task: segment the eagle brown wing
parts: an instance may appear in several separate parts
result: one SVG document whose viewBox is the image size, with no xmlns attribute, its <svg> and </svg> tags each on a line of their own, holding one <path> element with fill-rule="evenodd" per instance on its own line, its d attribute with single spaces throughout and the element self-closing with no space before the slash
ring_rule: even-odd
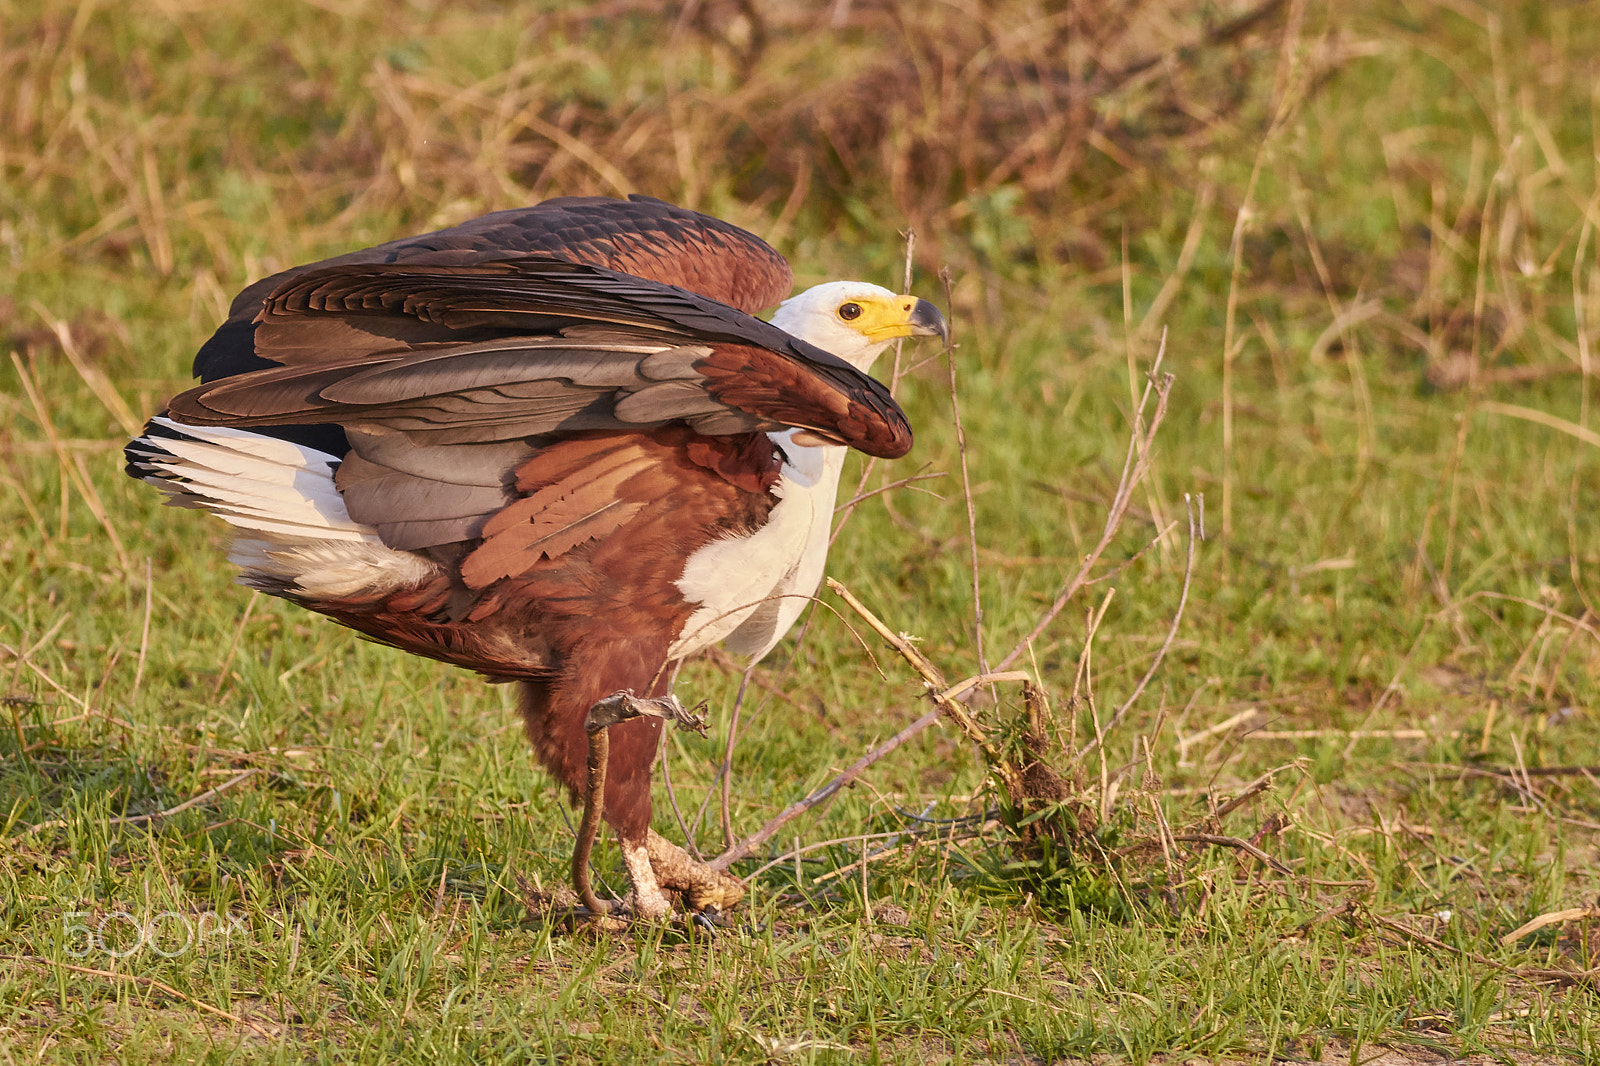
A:
<svg viewBox="0 0 1600 1066">
<path fill-rule="evenodd" d="M 232 316 L 195 358 L 204 384 L 173 399 L 170 413 L 181 422 L 257 428 L 341 456 L 337 481 L 353 519 L 376 528 L 389 547 L 417 550 L 477 538 L 490 517 L 513 501 L 504 475 L 533 455 L 545 435 L 592 431 L 633 431 L 679 421 L 710 437 L 798 426 L 877 455 L 899 456 L 912 440 L 904 415 L 878 382 L 745 312 L 778 302 L 792 283 L 787 263 L 759 239 L 724 222 L 638 196 L 628 201 L 572 197 L 490 215 L 449 230 L 366 249 L 263 279 L 235 299 Z"/>
<path fill-rule="evenodd" d="M 329 266 L 294 277 L 271 295 L 256 319 L 254 349 L 275 365 L 203 384 L 171 401 L 173 417 L 193 424 L 244 427 L 335 423 L 403 433 L 419 444 L 481 444 L 560 432 L 640 429 L 681 420 L 707 436 L 803 426 L 830 440 L 892 459 L 907 452 L 912 438 L 906 418 L 881 384 L 837 358 L 737 309 L 686 290 L 600 268 L 541 258 L 525 258 L 446 269 L 405 264 Z"/>
<path fill-rule="evenodd" d="M 271 275 L 248 286 L 233 300 L 228 321 L 196 356 L 193 373 L 205 381 L 263 367 L 249 340 L 255 318 L 268 298 L 293 279 L 324 268 L 376 264 L 408 264 L 450 268 L 469 266 L 520 255 L 541 255 L 594 266 L 681 287 L 751 314 L 774 306 L 788 295 L 793 283 L 792 270 L 785 259 L 755 235 L 724 221 L 647 197 L 634 194 L 624 201 L 605 197 L 565 197 L 485 215 L 447 229 L 377 245 Z"/>
</svg>

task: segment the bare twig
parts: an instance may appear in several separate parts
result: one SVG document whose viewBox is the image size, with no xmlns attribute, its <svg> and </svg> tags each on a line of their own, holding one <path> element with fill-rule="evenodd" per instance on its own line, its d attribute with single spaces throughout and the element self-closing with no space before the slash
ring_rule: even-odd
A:
<svg viewBox="0 0 1600 1066">
<path fill-rule="evenodd" d="M 202 1011 L 249 1028 L 267 1039 L 276 1039 L 278 1035 L 254 1022 L 216 1007 L 204 1001 L 188 995 L 165 983 L 149 977 L 74 965 L 39 956 L 14 955 L 8 954 L 0 957 L 8 961 L 31 965 L 51 967 L 76 973 L 138 984 L 157 990 L 181 1000 Z"/>
<path fill-rule="evenodd" d="M 988 672 L 983 641 L 983 616 L 975 505 L 973 498 L 969 468 L 967 442 L 959 404 L 953 346 L 946 351 L 950 397 L 961 471 L 963 496 L 966 512 L 972 583 L 975 653 L 980 672 Z M 949 269 L 942 269 L 939 274 L 945 290 L 947 308 L 952 305 Z"/>
<path fill-rule="evenodd" d="M 910 831 L 890 834 L 897 837 L 909 837 L 909 841 L 893 841 L 860 859 L 814 878 L 812 884 L 817 885 L 836 879 L 859 869 L 864 872 L 867 864 L 899 854 L 908 844 L 914 846 L 929 838 L 948 844 L 975 839 L 982 835 L 978 831 L 957 836 L 948 830 L 940 832 L 927 831 L 917 832 Z"/>
<path fill-rule="evenodd" d="M 920 473 L 888 483 L 877 488 L 861 492 L 849 500 L 835 507 L 835 513 L 852 509 L 857 505 L 866 500 L 901 487 L 907 486 L 921 481 L 941 479 L 949 475 L 943 470 L 930 473 Z M 940 499 L 936 493 L 927 493 Z"/>
<path fill-rule="evenodd" d="M 1422 740 L 1433 739 L 1434 735 L 1425 730 L 1414 729 L 1368 730 L 1313 729 L 1300 730 L 1254 730 L 1246 732 L 1240 739 L 1256 741 L 1277 741 L 1333 738 L 1350 740 L 1371 739 Z"/>
<path fill-rule="evenodd" d="M 741 710 L 755 666 L 753 662 L 744 672 L 740 681 L 729 723 L 724 755 L 720 770 L 721 786 L 721 820 L 723 832 L 723 845 L 725 849 L 733 845 L 734 837 L 731 820 L 731 784 L 733 755 L 737 741 Z"/>
<path fill-rule="evenodd" d="M 1135 489 L 1149 471 L 1151 446 L 1166 413 L 1169 394 L 1174 378 L 1170 374 L 1157 376 L 1165 354 L 1166 334 L 1164 330 L 1161 342 L 1142 394 L 1120 479 L 1099 541 L 1030 632 L 996 665 L 996 669 L 1008 669 L 1049 626 L 1083 586 L 1089 583 L 1093 569 L 1118 532 Z M 1139 423 L 1153 399 L 1155 407 L 1141 431 Z"/>
<path fill-rule="evenodd" d="M 259 774 L 269 772 L 260 768 L 251 768 L 236 775 L 223 783 L 173 807 L 152 814 L 111 818 L 106 821 L 107 826 L 130 825 L 139 825 L 173 816 L 205 803 L 228 790 Z M 65 825 L 65 821 L 60 819 L 36 824 L 20 835 L 18 839 L 48 827 L 57 827 Z"/>
<path fill-rule="evenodd" d="M 871 766 L 937 721 L 962 694 L 984 684 L 1027 679 L 1021 671 L 1005 674 L 978 675 L 934 694 L 935 708 L 871 750 L 834 778 L 802 799 L 792 803 L 757 831 L 734 845 L 708 864 L 714 869 L 725 870 L 733 863 L 750 855 L 789 822 L 831 798 Z"/>
<path fill-rule="evenodd" d="M 797 862 L 799 857 L 809 852 L 850 843 L 875 840 L 892 840 L 917 830 L 894 830 L 867 834 L 860 834 L 821 841 L 806 845 L 800 845 L 799 838 L 795 838 L 795 846 L 788 851 L 779 855 L 746 876 L 746 880 L 754 878 L 767 870 L 792 862 Z M 852 863 L 849 867 L 841 869 L 853 868 L 856 864 Z M 926 835 L 930 831 L 921 831 Z"/>
<path fill-rule="evenodd" d="M 252 768 L 241 772 L 222 784 L 173 807 L 152 814 L 128 817 L 120 817 L 109 820 L 108 825 L 135 825 L 170 817 L 204 803 L 254 776 L 268 772 L 260 768 Z"/>
<path fill-rule="evenodd" d="M 1268 789 L 1273 785 L 1276 774 L 1286 769 L 1298 768 L 1302 765 L 1298 762 L 1270 769 L 1244 787 L 1239 794 L 1209 813 L 1205 819 L 1216 823 L 1252 799 L 1258 794 Z"/>
<path fill-rule="evenodd" d="M 1186 736 L 1178 735 L 1177 743 L 1180 765 L 1185 765 L 1188 749 L 1203 740 L 1220 735 L 1253 718 L 1258 712 L 1258 708 L 1252 706 L 1206 728 Z"/>
<path fill-rule="evenodd" d="M 1097 736 L 1073 757 L 1074 765 L 1103 742 L 1104 736 L 1114 729 L 1141 695 L 1161 665 L 1177 634 L 1185 609 L 1193 575 L 1196 541 L 1204 536 L 1203 529 L 1198 528 L 1195 506 L 1189 494 L 1185 494 L 1185 500 L 1189 530 L 1188 546 L 1183 583 L 1179 600 L 1166 636 L 1147 670 L 1133 691 L 1102 728 L 1097 725 Z"/>
<path fill-rule="evenodd" d="M 758 830 L 745 838 L 708 863 L 711 868 L 725 871 L 732 863 L 747 857 L 796 817 L 830 799 L 872 765 L 938 720 L 942 712 L 936 707 L 863 756 L 835 778 L 803 798 L 791 804 Z"/>
<path fill-rule="evenodd" d="M 911 291 L 914 269 L 914 259 L 917 237 L 915 229 L 909 226 L 902 234 L 905 240 L 904 266 L 901 292 L 907 293 Z M 897 338 L 894 348 L 894 359 L 890 379 L 891 396 L 895 393 L 904 372 L 902 363 L 904 347 L 904 338 Z M 946 308 L 950 308 L 948 284 L 946 284 Z"/>
<path fill-rule="evenodd" d="M 111 818 L 106 821 L 107 826 L 138 825 L 172 816 L 204 803 L 256 775 L 268 772 L 259 768 L 252 768 L 238 774 L 226 782 L 173 807 L 152 814 Z M 50 819 L 30 826 L 8 842 L 13 847 L 29 836 L 47 829 L 64 827 L 68 822 L 64 819 Z"/>
<path fill-rule="evenodd" d="M 1549 925 L 1600 918 L 1600 907 L 1582 907 L 1541 914 L 1499 939 L 1502 946 L 1509 947 L 1526 936 Z"/>
<path fill-rule="evenodd" d="M 993 766 L 1001 763 L 1000 754 L 983 728 L 955 697 L 981 684 L 1005 680 L 1028 680 L 1030 675 L 1023 672 L 990 674 L 986 672 L 947 689 L 942 673 L 914 647 L 904 635 L 895 633 L 840 583 L 829 577 L 825 584 L 836 593 L 918 671 L 936 704 L 947 712 L 968 737 L 980 746 Z"/>
<path fill-rule="evenodd" d="M 1074 677 L 1070 700 L 1075 703 L 1081 698 L 1093 702 L 1093 650 L 1100 626 L 1116 593 L 1115 586 L 1107 588 L 1098 608 L 1089 605 L 1084 611 L 1084 637 L 1074 670 Z"/>
<path fill-rule="evenodd" d="M 1378 925 L 1396 932 L 1409 939 L 1439 950 L 1451 953 L 1500 971 L 1535 980 L 1555 980 L 1574 982 L 1593 978 L 1596 971 L 1578 972 L 1528 967 L 1515 967 L 1487 957 L 1479 953 L 1462 949 L 1389 918 L 1368 912 L 1365 916 Z"/>
<path fill-rule="evenodd" d="M 752 684 L 799 711 L 811 714 L 812 708 L 807 707 L 792 696 L 757 664 L 750 672 Z M 725 674 L 743 676 L 747 668 L 739 664 L 732 655 L 716 644 L 701 652 L 703 659 Z M 775 672 L 780 679 L 790 664 L 786 663 Z"/>
<path fill-rule="evenodd" d="M 843 586 L 830 578 L 827 583 L 867 624 L 914 668 L 923 680 L 937 707 L 862 757 L 828 783 L 791 804 L 753 834 L 729 848 L 709 865 L 721 870 L 752 853 L 790 821 L 831 798 L 873 764 L 937 721 L 941 715 L 948 715 L 983 752 L 991 768 L 1002 775 L 1015 772 L 986 731 L 961 704 L 981 684 L 1029 678 L 1025 673 L 1007 671 L 1085 585 L 1090 583 L 1094 567 L 1117 534 L 1135 490 L 1149 472 L 1153 442 L 1166 413 L 1173 376 L 1158 373 L 1165 356 L 1165 330 L 1134 415 L 1133 426 L 1122 473 L 1099 542 L 1029 634 L 994 669 L 949 687 L 942 672 L 903 635 L 892 630 Z M 1121 718 L 1147 685 L 1174 639 L 1192 576 L 1194 540 L 1201 536 L 1195 515 L 1191 512 L 1190 566 L 1186 569 L 1183 600 L 1165 643 L 1138 689 L 1113 717 L 1113 723 Z M 969 523 L 975 546 L 975 518 L 969 510 Z"/>
<path fill-rule="evenodd" d="M 671 761 L 665 748 L 669 738 L 663 730 L 661 753 L 658 760 L 662 771 L 664 786 L 684 843 L 685 849 L 692 858 L 699 862 L 703 858 L 699 851 L 694 836 L 677 799 L 670 767 Z"/>
<path fill-rule="evenodd" d="M 906 635 L 896 633 L 879 619 L 839 582 L 828 577 L 825 581 L 828 588 L 837 594 L 920 674 L 930 687 L 943 689 L 946 684 L 942 672 L 917 649 Z"/>
<path fill-rule="evenodd" d="M 29 658 L 30 652 L 4 644 L 0 642 L 0 651 L 13 658 L 37 675 L 48 685 L 83 709 L 88 710 L 88 705 L 85 701 L 56 682 L 52 677 Z"/>
<path fill-rule="evenodd" d="M 1276 872 L 1289 876 L 1294 876 L 1293 870 L 1248 841 L 1236 837 L 1208 834 L 1176 834 L 1173 839 L 1180 842 L 1191 842 L 1233 848 L 1244 852 L 1264 863 Z"/>
<path fill-rule="evenodd" d="M 1495 776 L 1500 776 L 1553 777 L 1573 776 L 1590 777 L 1600 775 L 1600 766 L 1575 765 L 1571 766 L 1533 767 L 1515 768 L 1484 765 L 1469 768 L 1479 773 Z"/>
</svg>

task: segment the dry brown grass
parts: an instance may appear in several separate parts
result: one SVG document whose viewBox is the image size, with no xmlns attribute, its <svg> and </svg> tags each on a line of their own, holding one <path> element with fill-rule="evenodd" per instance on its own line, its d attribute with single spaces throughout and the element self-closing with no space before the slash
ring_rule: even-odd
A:
<svg viewBox="0 0 1600 1066">
<path fill-rule="evenodd" d="M 114 20 L 91 4 L 47 13 L 0 52 L 0 126 L 4 126 L 4 164 L 19 184 L 68 209 L 46 220 L 25 207 L 0 236 L 27 255 L 92 253 L 112 267 L 136 255 L 161 275 L 199 270 L 222 280 L 201 283 L 209 302 L 262 267 L 218 235 L 243 215 L 256 223 L 264 256 L 359 241 L 355 228 L 378 218 L 411 228 L 446 224 L 482 211 L 563 194 L 644 192 L 732 215 L 783 241 L 803 214 L 808 232 L 849 221 L 922 231 L 921 262 L 1006 269 L 1013 260 L 1085 259 L 1094 267 L 1115 258 L 1105 214 L 1132 205 L 1153 182 L 1190 182 L 1183 160 L 1261 123 L 1249 92 L 1270 68 L 1285 1 L 1101 0 L 1087 4 L 858 2 L 758 4 L 711 0 L 685 5 L 603 2 L 508 22 L 498 6 L 420 6 L 397 28 L 386 4 L 351 2 L 300 11 L 293 26 L 243 29 L 230 4 L 167 3 L 133 20 Z M 277 120 L 264 137 L 231 121 L 261 86 L 272 86 Z M 211 42 L 224 30 L 258 34 L 244 71 Z M 335 61 L 342 46 L 374 53 L 355 75 Z"/>
</svg>

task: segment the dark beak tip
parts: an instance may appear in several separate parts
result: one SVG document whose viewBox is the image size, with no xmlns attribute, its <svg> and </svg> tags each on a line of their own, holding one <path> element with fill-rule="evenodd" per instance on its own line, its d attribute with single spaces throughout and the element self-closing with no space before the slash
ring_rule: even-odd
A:
<svg viewBox="0 0 1600 1066">
<path fill-rule="evenodd" d="M 938 336 L 943 346 L 950 347 L 950 329 L 947 321 L 937 307 L 928 301 L 919 299 L 914 307 L 910 321 L 918 335 Z"/>
</svg>

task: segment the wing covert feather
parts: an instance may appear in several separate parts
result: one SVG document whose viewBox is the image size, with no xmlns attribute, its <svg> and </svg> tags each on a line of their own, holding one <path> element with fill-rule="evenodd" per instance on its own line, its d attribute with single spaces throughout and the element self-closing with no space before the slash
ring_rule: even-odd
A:
<svg viewBox="0 0 1600 1066">
<path fill-rule="evenodd" d="M 284 434 L 390 432 L 431 447 L 511 442 L 527 436 L 595 430 L 628 431 L 682 420 L 704 435 L 739 434 L 799 425 L 876 455 L 897 456 L 909 447 L 911 430 L 883 386 L 826 353 L 748 314 L 787 296 L 793 277 L 785 260 L 758 238 L 728 223 L 650 199 L 566 198 L 488 215 L 453 228 L 368 248 L 280 273 L 250 286 L 235 300 L 230 318 L 195 359 L 204 383 L 171 401 L 175 418 L 203 425 L 279 428 Z M 422 494 L 439 502 L 446 497 L 430 487 Z"/>
<path fill-rule="evenodd" d="M 210 425 L 249 426 L 342 423 L 377 425 L 428 436 L 436 443 L 502 440 L 543 433 L 632 428 L 687 419 L 703 433 L 733 433 L 801 426 L 874 455 L 897 458 L 910 448 L 910 427 L 883 385 L 833 356 L 749 315 L 692 293 L 593 267 L 536 259 L 478 265 L 454 275 L 408 265 L 362 265 L 316 271 L 292 280 L 265 305 L 255 334 L 267 352 L 289 356 L 272 345 L 279 323 L 289 323 L 301 345 L 309 334 L 306 322 L 342 322 L 353 314 L 369 337 L 390 337 L 389 347 L 362 351 L 353 359 L 339 347 L 297 347 L 293 362 L 204 384 L 172 400 L 172 410 L 181 420 Z M 565 322 L 577 328 L 583 340 L 524 332 Z M 417 332 L 404 325 L 369 329 L 389 317 L 420 325 Z"/>
<path fill-rule="evenodd" d="M 252 320 L 264 300 L 287 280 L 318 267 L 381 263 L 411 263 L 456 267 L 519 255 L 541 254 L 605 268 L 694 291 L 752 314 L 773 306 L 787 296 L 794 281 L 787 261 L 759 237 L 729 223 L 648 197 L 633 194 L 626 201 L 603 197 L 561 197 L 530 206 L 494 212 L 443 230 L 388 242 L 275 274 L 248 286 L 233 302 L 229 319 Z"/>
</svg>

